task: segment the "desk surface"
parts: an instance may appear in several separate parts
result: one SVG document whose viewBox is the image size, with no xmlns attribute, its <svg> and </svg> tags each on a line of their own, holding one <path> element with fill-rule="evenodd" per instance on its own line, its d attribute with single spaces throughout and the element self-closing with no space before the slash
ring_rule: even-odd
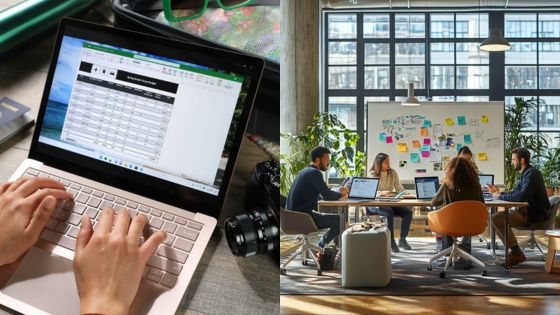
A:
<svg viewBox="0 0 560 315">
<path fill-rule="evenodd" d="M 376 200 L 371 201 L 365 200 L 354 200 L 342 199 L 333 201 L 322 200 L 318 202 L 318 206 L 431 206 L 431 200 L 407 199 L 402 199 L 398 201 Z M 491 201 L 486 201 L 485 204 L 490 207 L 523 207 L 529 204 L 526 202 L 514 202 L 499 200 L 493 200 Z"/>
<path fill-rule="evenodd" d="M 176 314 L 264 314 L 279 313 L 279 272 L 278 262 L 272 256 L 257 256 L 245 258 L 234 257 L 230 252 L 223 229 L 216 229 L 194 275 L 189 287 Z M 32 117 L 37 115 L 50 60 L 53 38 L 51 37 L 27 49 L 8 61 L 0 62 L 0 98 L 7 96 L 30 107 Z M 258 161 L 269 158 L 257 146 L 248 141 L 244 141 L 241 148 L 240 158 L 233 176 L 220 222 L 229 216 L 243 211 L 242 204 L 245 180 L 251 167 Z M 0 182 L 5 182 L 27 156 L 33 130 L 31 129 L 17 135 L 0 146 Z M 108 23 L 106 16 L 112 16 L 106 2 L 84 18 L 99 23 Z M 0 307 L 0 314 L 6 314 Z"/>
</svg>

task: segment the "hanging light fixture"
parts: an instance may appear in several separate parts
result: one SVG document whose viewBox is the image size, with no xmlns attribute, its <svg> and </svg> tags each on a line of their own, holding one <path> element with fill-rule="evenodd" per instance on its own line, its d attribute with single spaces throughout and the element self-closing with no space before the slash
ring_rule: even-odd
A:
<svg viewBox="0 0 560 315">
<path fill-rule="evenodd" d="M 411 82 L 409 82 L 408 85 L 408 95 L 406 99 L 400 104 L 403 106 L 420 106 L 421 104 L 418 99 L 414 96 L 414 84 Z"/>
<path fill-rule="evenodd" d="M 502 35 L 501 29 L 496 28 L 492 28 L 494 29 L 490 29 L 490 33 L 489 37 L 482 42 L 479 46 L 480 50 L 491 52 L 506 51 L 512 48 L 509 43 Z M 480 0 L 479 1 L 479 10 L 478 21 L 479 37 L 480 35 Z M 507 3 L 506 6 L 507 8 Z"/>
</svg>

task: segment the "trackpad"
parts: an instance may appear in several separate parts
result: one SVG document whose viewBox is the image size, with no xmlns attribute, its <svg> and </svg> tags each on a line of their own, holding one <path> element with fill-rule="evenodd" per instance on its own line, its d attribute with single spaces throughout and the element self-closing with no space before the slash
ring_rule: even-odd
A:
<svg viewBox="0 0 560 315">
<path fill-rule="evenodd" d="M 79 299 L 73 271 L 72 261 L 50 253 L 42 249 L 33 247 L 28 253 L 14 274 L 2 290 L 3 293 L 44 311 L 53 314 L 70 314 L 74 315 L 80 313 Z"/>
</svg>

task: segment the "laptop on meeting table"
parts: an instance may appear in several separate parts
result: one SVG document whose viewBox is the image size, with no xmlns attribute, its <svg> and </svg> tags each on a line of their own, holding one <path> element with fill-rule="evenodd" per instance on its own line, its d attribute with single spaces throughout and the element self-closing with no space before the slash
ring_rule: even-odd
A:
<svg viewBox="0 0 560 315">
<path fill-rule="evenodd" d="M 352 180 L 352 184 L 350 188 L 348 197 L 347 201 L 368 201 L 375 200 L 379 183 L 379 179 L 370 177 L 354 177 Z"/>
<path fill-rule="evenodd" d="M 149 217 L 150 230 L 165 229 L 169 236 L 149 260 L 130 314 L 174 314 L 187 288 L 216 225 L 226 193 L 264 66 L 263 60 L 245 55 L 63 18 L 59 27 L 28 159 L 22 162 L 10 180 L 23 176 L 52 178 L 61 181 L 74 196 L 74 202 L 60 202 L 38 241 L 0 289 L 0 303 L 23 314 L 79 314 L 79 298 L 75 283 L 72 264 L 80 219 L 83 214 L 89 215 L 95 223 L 101 208 L 112 207 L 118 212 L 126 206 L 133 216 L 142 213 Z"/>
<path fill-rule="evenodd" d="M 426 177 L 415 177 L 414 180 L 415 182 L 416 198 L 422 200 L 429 200 L 433 198 L 436 194 L 439 189 L 439 178 L 436 176 L 430 176 Z"/>
<path fill-rule="evenodd" d="M 494 200 L 494 197 L 492 193 L 488 191 L 487 185 L 490 184 L 490 185 L 494 185 L 494 175 L 492 174 L 480 174 L 479 177 L 480 184 L 482 189 L 483 195 L 485 201 L 490 201 Z"/>
</svg>

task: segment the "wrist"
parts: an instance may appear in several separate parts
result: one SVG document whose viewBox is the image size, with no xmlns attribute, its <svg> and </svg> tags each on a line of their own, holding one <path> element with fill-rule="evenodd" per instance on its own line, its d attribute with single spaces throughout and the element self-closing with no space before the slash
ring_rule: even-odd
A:
<svg viewBox="0 0 560 315">
<path fill-rule="evenodd" d="M 84 298 L 80 300 L 80 314 L 85 315 L 93 314 L 106 315 L 127 315 L 130 307 L 118 300 L 113 300 L 95 296 L 88 298 Z"/>
</svg>

